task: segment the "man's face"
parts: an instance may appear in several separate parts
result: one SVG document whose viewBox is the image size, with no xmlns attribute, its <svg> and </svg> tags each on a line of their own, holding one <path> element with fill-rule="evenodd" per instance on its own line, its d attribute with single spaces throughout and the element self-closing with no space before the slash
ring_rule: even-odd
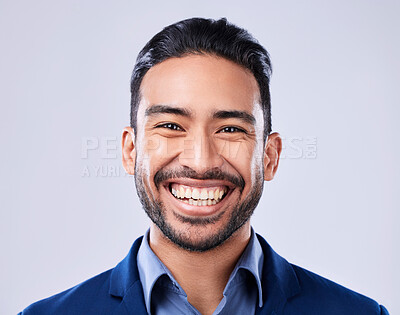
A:
<svg viewBox="0 0 400 315">
<path fill-rule="evenodd" d="M 133 132 L 131 128 L 125 128 L 123 140 L 124 165 L 128 172 L 135 175 L 137 192 L 147 214 L 164 235 L 176 244 L 188 250 L 203 251 L 216 247 L 230 237 L 233 233 L 247 223 L 262 194 L 264 171 L 269 161 L 263 139 L 264 124 L 258 85 L 250 71 L 226 59 L 205 55 L 190 55 L 180 58 L 171 58 L 151 68 L 144 77 L 141 86 L 141 101 L 138 108 L 136 136 L 131 140 Z"/>
</svg>

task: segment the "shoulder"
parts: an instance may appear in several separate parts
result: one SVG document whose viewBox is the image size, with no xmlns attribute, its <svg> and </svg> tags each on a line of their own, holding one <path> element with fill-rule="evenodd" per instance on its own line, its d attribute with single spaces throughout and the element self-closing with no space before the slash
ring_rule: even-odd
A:
<svg viewBox="0 0 400 315">
<path fill-rule="evenodd" d="M 387 310 L 372 299 L 351 290 L 347 288 L 312 272 L 298 266 L 290 263 L 275 252 L 262 236 L 257 235 L 263 250 L 264 258 L 262 273 L 262 282 L 263 298 L 265 302 L 265 306 L 264 310 L 276 310 L 278 314 L 293 315 L 305 315 L 314 314 L 335 315 L 337 314 L 350 315 L 388 314 Z"/>
<path fill-rule="evenodd" d="M 387 310 L 372 299 L 349 289 L 332 281 L 314 273 L 298 266 L 291 264 L 296 275 L 301 289 L 300 293 L 289 299 L 286 305 L 285 310 L 287 314 L 304 314 L 298 310 L 306 310 L 305 314 L 355 314 L 361 314 L 365 315 L 374 314 L 388 314 Z"/>
<path fill-rule="evenodd" d="M 134 305 L 135 309 L 143 309 L 143 304 L 142 289 L 138 274 L 136 257 L 143 237 L 141 235 L 133 244 L 128 254 L 117 266 L 87 280 L 67 290 L 55 295 L 32 304 L 19 314 L 21 315 L 42 314 L 110 314 L 117 311 L 119 314 L 126 313 L 127 305 Z"/>
<path fill-rule="evenodd" d="M 109 294 L 110 280 L 111 273 L 113 269 L 110 269 L 79 284 L 67 290 L 32 304 L 20 313 L 21 315 L 40 314 L 107 314 L 107 311 L 112 309 L 122 301 L 118 298 L 114 297 Z"/>
</svg>

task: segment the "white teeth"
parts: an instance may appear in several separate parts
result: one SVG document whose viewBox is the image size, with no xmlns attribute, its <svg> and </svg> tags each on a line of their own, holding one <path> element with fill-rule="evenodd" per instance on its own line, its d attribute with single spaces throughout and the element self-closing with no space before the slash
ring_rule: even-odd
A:
<svg viewBox="0 0 400 315">
<path fill-rule="evenodd" d="M 200 199 L 203 199 L 204 200 L 208 199 L 208 194 L 207 189 L 202 189 L 201 192 Z"/>
<path fill-rule="evenodd" d="M 189 188 L 182 185 L 176 185 L 176 184 L 171 187 L 171 192 L 175 197 L 179 199 L 183 199 L 183 201 L 188 204 L 195 205 L 204 206 L 208 205 L 208 206 L 216 204 L 220 201 L 226 192 L 225 189 L 218 188 L 214 189 L 210 188 Z"/>
<path fill-rule="evenodd" d="M 210 200 L 212 199 L 202 200 L 200 199 L 198 200 L 190 198 L 188 199 L 184 198 L 186 199 L 182 200 L 184 202 L 191 205 L 202 206 L 209 206 L 217 204 L 220 201 L 218 200 Z"/>
<path fill-rule="evenodd" d="M 199 190 L 195 188 L 194 190 L 193 188 L 192 194 L 192 198 L 195 199 L 199 199 L 200 195 Z"/>
</svg>

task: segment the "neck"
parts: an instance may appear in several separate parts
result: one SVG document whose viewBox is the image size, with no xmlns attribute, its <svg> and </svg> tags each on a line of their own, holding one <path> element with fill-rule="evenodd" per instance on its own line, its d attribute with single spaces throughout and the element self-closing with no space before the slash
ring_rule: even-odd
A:
<svg viewBox="0 0 400 315">
<path fill-rule="evenodd" d="M 223 296 L 223 291 L 236 264 L 248 243 L 251 235 L 251 231 L 250 222 L 248 221 L 227 240 L 219 246 L 208 251 L 202 252 L 193 252 L 182 249 L 165 237 L 163 233 L 152 223 L 150 230 L 149 244 L 153 251 L 170 271 L 187 295 L 190 303 L 203 314 L 211 314 L 218 305 Z"/>
</svg>

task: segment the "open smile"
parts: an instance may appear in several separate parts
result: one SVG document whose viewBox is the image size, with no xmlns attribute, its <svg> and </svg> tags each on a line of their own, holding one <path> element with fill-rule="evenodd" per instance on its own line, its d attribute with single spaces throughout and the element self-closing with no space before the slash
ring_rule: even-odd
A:
<svg viewBox="0 0 400 315">
<path fill-rule="evenodd" d="M 193 187 L 176 183 L 170 183 L 170 191 L 174 197 L 182 201 L 191 205 L 200 206 L 209 206 L 214 205 L 220 202 L 225 196 L 228 191 L 228 187 L 224 186 L 201 188 L 203 187 Z"/>
<path fill-rule="evenodd" d="M 177 210 L 183 214 L 191 216 L 208 216 L 218 212 L 231 194 L 234 189 L 232 184 L 219 181 L 207 180 L 189 180 L 178 180 L 169 182 L 164 186 L 169 196 L 172 205 L 176 206 Z"/>
</svg>

